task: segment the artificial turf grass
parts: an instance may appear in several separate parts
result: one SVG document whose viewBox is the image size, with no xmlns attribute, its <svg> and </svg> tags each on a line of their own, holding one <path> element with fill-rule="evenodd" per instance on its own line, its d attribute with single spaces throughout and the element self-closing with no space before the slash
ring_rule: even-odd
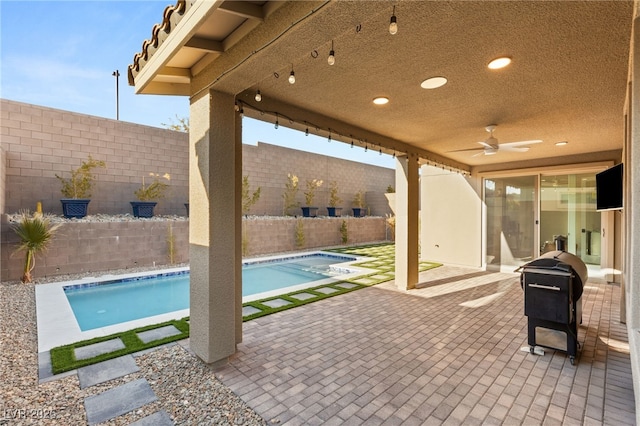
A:
<svg viewBox="0 0 640 426">
<path fill-rule="evenodd" d="M 124 332 L 75 343 L 51 349 L 52 374 L 57 374 L 143 350 L 169 343 L 189 337 L 189 317 L 178 320 L 173 320 L 158 324 L 151 325 Z M 294 292 L 257 301 L 244 303 L 242 307 L 251 306 L 261 311 L 243 317 L 243 322 L 290 309 L 392 280 L 395 276 L 395 247 L 393 243 L 382 243 L 360 246 L 332 249 L 323 251 L 357 255 L 376 258 L 353 265 L 373 270 L 372 272 L 332 283 Z M 110 340 L 120 337 L 126 348 L 82 360 L 76 360 L 73 349 Z M 135 333 L 163 327 L 168 325 L 173 325 L 182 333 L 144 344 Z M 277 299 L 282 299 L 291 303 L 283 306 L 271 307 L 262 303 Z M 420 262 L 419 269 L 423 271 L 437 267 L 442 264 L 430 262 Z M 303 300 L 297 299 L 290 296 L 308 292 L 316 297 Z M 329 294 L 323 293 L 315 290 L 326 287 L 332 288 L 338 291 Z M 355 284 L 352 288 L 338 287 L 342 283 Z M 367 279 L 366 283 L 357 281 Z"/>
<path fill-rule="evenodd" d="M 138 328 L 128 331 L 100 337 L 54 348 L 50 351 L 52 370 L 54 375 L 118 357 L 132 353 L 137 352 L 187 338 L 189 335 L 189 328 L 188 317 L 178 320 L 172 320 L 158 324 L 151 325 Z M 98 343 L 116 339 L 119 338 L 125 346 L 124 348 L 111 352 L 95 356 L 90 358 L 78 360 L 75 356 L 75 349 Z M 137 333 L 162 327 L 172 325 L 181 332 L 175 335 L 145 343 L 137 337 Z"/>
</svg>

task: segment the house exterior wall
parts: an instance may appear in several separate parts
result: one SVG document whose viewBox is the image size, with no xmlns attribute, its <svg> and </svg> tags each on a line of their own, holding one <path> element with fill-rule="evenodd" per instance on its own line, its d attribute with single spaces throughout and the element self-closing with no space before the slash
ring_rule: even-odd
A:
<svg viewBox="0 0 640 426">
<path fill-rule="evenodd" d="M 36 203 L 41 200 L 44 212 L 61 214 L 61 185 L 55 174 L 67 177 L 70 170 L 77 167 L 89 156 L 106 162 L 106 168 L 94 170 L 97 176 L 88 214 L 118 214 L 131 213 L 130 201 L 135 201 L 134 191 L 141 185 L 143 176 L 149 182 L 149 173 L 169 176 L 170 189 L 165 199 L 160 201 L 155 210 L 156 215 L 187 215 L 184 203 L 188 202 L 188 135 L 184 133 L 38 106 L 2 99 L 0 103 L 0 133 L 5 159 L 4 211 L 11 214 L 22 209 L 35 210 Z M 349 213 L 355 192 L 364 191 L 370 214 L 383 216 L 391 211 L 383 195 L 389 185 L 395 186 L 394 170 L 262 143 L 255 145 L 243 145 L 243 175 L 249 175 L 251 192 L 261 186 L 261 198 L 249 213 L 257 215 L 281 215 L 283 211 L 282 196 L 288 173 L 296 174 L 300 180 L 300 188 L 297 199 L 303 206 L 306 179 L 321 179 L 325 183 L 318 189 L 315 204 L 321 208 L 319 214 L 326 214 L 330 181 L 337 181 L 344 214 Z"/>
<path fill-rule="evenodd" d="M 467 177 L 430 166 L 422 166 L 421 171 L 421 259 L 473 267 L 483 267 L 482 256 L 482 209 L 481 192 L 474 188 L 480 179 L 476 177 Z"/>
</svg>

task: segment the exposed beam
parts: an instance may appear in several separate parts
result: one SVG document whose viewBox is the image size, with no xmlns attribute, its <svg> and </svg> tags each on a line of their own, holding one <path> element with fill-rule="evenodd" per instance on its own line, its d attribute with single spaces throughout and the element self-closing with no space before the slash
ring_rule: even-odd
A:
<svg viewBox="0 0 640 426">
<path fill-rule="evenodd" d="M 163 67 L 158 73 L 158 75 L 166 76 L 181 77 L 185 77 L 189 79 L 191 78 L 191 74 L 190 70 L 185 68 L 170 67 L 166 66 L 168 67 Z"/>
<path fill-rule="evenodd" d="M 238 16 L 240 16 L 249 19 L 254 19 L 262 21 L 264 20 L 264 15 L 262 7 L 255 4 L 244 1 L 225 1 L 218 9 Z"/>
<path fill-rule="evenodd" d="M 185 96 L 190 96 L 190 84 L 168 83 L 151 82 L 146 85 L 142 91 L 137 93 L 152 94 L 172 95 Z"/>
<path fill-rule="evenodd" d="M 195 36 L 185 43 L 185 47 L 188 47 L 211 52 L 221 53 L 225 52 L 222 43 L 218 41 Z"/>
</svg>

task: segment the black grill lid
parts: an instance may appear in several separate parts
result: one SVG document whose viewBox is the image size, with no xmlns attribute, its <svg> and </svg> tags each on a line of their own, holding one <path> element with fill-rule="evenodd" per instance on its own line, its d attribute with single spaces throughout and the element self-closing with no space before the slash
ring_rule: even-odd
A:
<svg viewBox="0 0 640 426">
<path fill-rule="evenodd" d="M 584 286 L 588 278 L 588 271 L 584 262 L 578 257 L 570 253 L 562 251 L 550 251 L 531 261 L 521 267 L 522 273 L 533 272 L 534 268 L 538 274 L 544 270 L 553 271 L 559 271 L 574 274 L 573 285 L 573 293 L 576 300 L 580 298 L 582 294 Z"/>
</svg>

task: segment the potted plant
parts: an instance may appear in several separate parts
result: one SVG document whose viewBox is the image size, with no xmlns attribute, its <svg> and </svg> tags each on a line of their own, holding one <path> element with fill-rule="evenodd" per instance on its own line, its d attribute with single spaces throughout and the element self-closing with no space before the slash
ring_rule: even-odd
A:
<svg viewBox="0 0 640 426">
<path fill-rule="evenodd" d="M 306 206 L 302 208 L 303 213 L 303 217 L 316 217 L 317 215 L 318 207 L 313 207 L 313 201 L 315 197 L 315 191 L 322 185 L 323 181 L 316 179 L 311 180 L 307 180 L 306 184 L 307 186 L 307 191 L 304 193 L 305 197 Z"/>
<path fill-rule="evenodd" d="M 86 216 L 91 194 L 96 176 L 94 175 L 93 170 L 98 167 L 107 167 L 104 161 L 93 159 L 90 154 L 87 160 L 83 161 L 79 167 L 71 170 L 71 176 L 65 179 L 57 174 L 55 175 L 60 181 L 62 185 L 61 192 L 65 198 L 61 199 L 63 214 L 66 218 L 81 218 Z"/>
<path fill-rule="evenodd" d="M 342 207 L 336 207 L 342 200 L 338 196 L 338 186 L 336 181 L 332 181 L 330 184 L 329 203 L 329 207 L 327 207 L 328 216 L 333 217 L 337 217 L 341 216 Z"/>
<path fill-rule="evenodd" d="M 355 194 L 353 202 L 353 215 L 356 217 L 363 217 L 365 214 L 365 196 L 364 191 L 360 190 Z"/>
<path fill-rule="evenodd" d="M 155 177 L 153 181 L 150 185 L 145 185 L 144 176 L 142 182 L 142 186 L 134 192 L 134 193 L 138 200 L 130 202 L 133 210 L 134 217 L 145 217 L 143 218 L 153 217 L 154 213 L 154 209 L 157 204 L 157 200 L 164 198 L 165 192 L 168 188 L 169 185 L 159 180 L 158 175 L 152 174 L 150 175 Z"/>
</svg>

